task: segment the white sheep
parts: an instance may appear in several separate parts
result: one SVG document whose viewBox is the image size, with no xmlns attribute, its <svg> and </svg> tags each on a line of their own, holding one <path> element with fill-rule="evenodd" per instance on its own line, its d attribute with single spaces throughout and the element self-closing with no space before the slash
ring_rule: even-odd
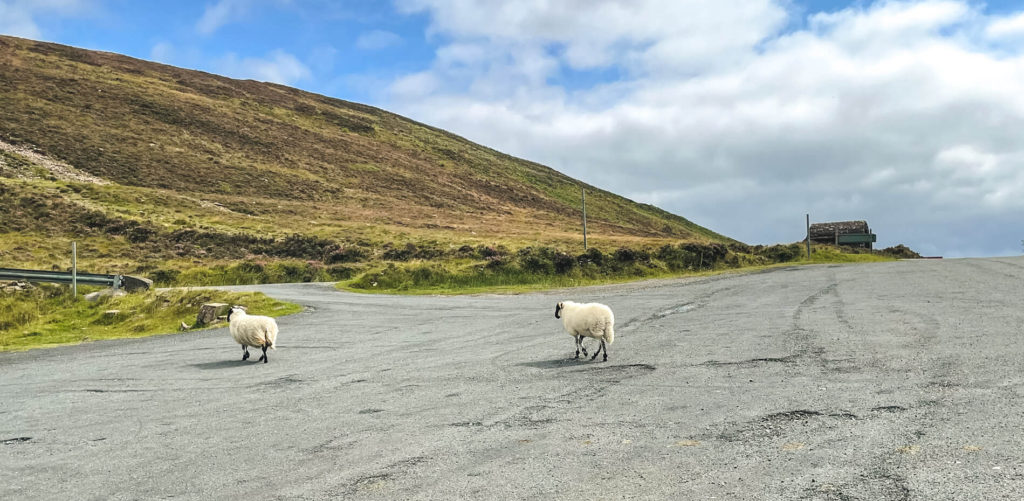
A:
<svg viewBox="0 0 1024 501">
<path fill-rule="evenodd" d="M 598 303 L 589 303 L 581 304 L 570 301 L 556 303 L 555 318 L 562 318 L 564 327 L 569 334 L 575 338 L 577 349 L 575 358 L 579 359 L 580 349 L 586 357 L 588 353 L 582 343 L 583 337 L 589 337 L 601 340 L 601 344 L 590 360 L 596 359 L 597 355 L 604 351 L 603 361 L 607 361 L 607 346 L 614 342 L 614 316 L 612 311 L 608 306 Z"/>
<path fill-rule="evenodd" d="M 261 348 L 263 353 L 259 360 L 268 363 L 267 352 L 268 348 L 276 349 L 276 339 L 278 332 L 278 326 L 275 320 L 271 317 L 256 315 L 248 315 L 243 307 L 233 306 L 228 313 L 229 329 L 234 340 L 243 346 L 243 361 L 249 359 L 248 347 Z"/>
</svg>

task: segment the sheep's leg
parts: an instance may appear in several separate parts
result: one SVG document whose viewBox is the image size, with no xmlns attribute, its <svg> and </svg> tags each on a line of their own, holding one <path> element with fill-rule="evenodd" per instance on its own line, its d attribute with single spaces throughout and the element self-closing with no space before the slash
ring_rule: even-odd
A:
<svg viewBox="0 0 1024 501">
<path fill-rule="evenodd" d="M 247 346 L 242 345 L 243 351 L 243 355 L 242 360 L 244 361 L 248 359 L 250 355 L 247 349 Z"/>
<path fill-rule="evenodd" d="M 258 361 L 262 361 L 265 363 L 269 362 L 268 361 L 267 354 L 266 352 L 268 347 L 267 343 L 262 346 L 262 350 L 263 354 Z"/>
<path fill-rule="evenodd" d="M 575 336 L 576 344 L 577 349 L 575 359 L 579 359 L 581 349 L 584 356 L 588 355 L 586 350 L 582 343 L 583 337 L 582 335 Z"/>
<path fill-rule="evenodd" d="M 592 361 L 596 359 L 599 353 L 600 354 L 603 349 L 605 353 L 603 361 L 607 361 L 606 345 L 605 344 L 604 340 L 601 340 L 601 343 L 598 349 L 591 358 Z"/>
</svg>

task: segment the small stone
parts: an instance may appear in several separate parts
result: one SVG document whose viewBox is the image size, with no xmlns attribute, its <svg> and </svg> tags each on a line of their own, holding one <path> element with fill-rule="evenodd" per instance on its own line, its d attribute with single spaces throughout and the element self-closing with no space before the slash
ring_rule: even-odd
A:
<svg viewBox="0 0 1024 501">
<path fill-rule="evenodd" d="M 101 297 L 119 297 L 128 294 L 124 291 L 120 289 L 116 290 L 112 289 L 105 289 L 84 295 L 84 299 L 88 301 L 94 302 L 98 301 Z"/>
</svg>

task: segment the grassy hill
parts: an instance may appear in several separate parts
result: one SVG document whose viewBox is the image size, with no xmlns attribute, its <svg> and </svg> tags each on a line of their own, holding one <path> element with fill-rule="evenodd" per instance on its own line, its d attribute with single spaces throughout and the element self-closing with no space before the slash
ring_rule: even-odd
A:
<svg viewBox="0 0 1024 501">
<path fill-rule="evenodd" d="M 0 206 L 0 266 L 65 267 L 68 241 L 78 239 L 83 266 L 97 272 L 180 273 L 192 268 L 288 258 L 345 266 L 329 273 L 332 277 L 359 275 L 376 263 L 462 259 L 464 265 L 510 260 L 520 248 L 544 248 L 550 262 L 554 253 L 581 253 L 579 187 L 587 188 L 590 243 L 609 254 L 620 248 L 654 251 L 665 245 L 688 245 L 701 264 L 722 253 L 704 248 L 743 245 L 666 211 L 582 183 L 545 166 L 503 154 L 460 137 L 382 110 L 274 84 L 232 79 L 107 53 L 0 36 Z"/>
<path fill-rule="evenodd" d="M 376 108 L 317 95 L 274 84 L 237 80 L 134 59 L 128 57 L 0 36 L 0 138 L 15 145 L 27 145 L 84 172 L 123 186 L 166 190 L 221 202 L 229 209 L 259 217 L 293 213 L 297 206 L 276 207 L 276 201 L 293 202 L 318 211 L 324 220 L 396 225 L 430 229 L 473 230 L 498 229 L 530 234 L 539 222 L 545 231 L 576 233 L 580 183 L 545 166 L 508 156 L 446 132 Z M 591 203 L 591 225 L 597 234 L 720 240 L 727 239 L 673 214 L 588 186 Z"/>
</svg>

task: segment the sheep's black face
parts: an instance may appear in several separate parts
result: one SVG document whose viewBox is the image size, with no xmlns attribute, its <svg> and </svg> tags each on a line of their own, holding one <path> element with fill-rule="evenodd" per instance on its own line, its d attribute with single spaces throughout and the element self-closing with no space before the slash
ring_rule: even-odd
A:
<svg viewBox="0 0 1024 501">
<path fill-rule="evenodd" d="M 229 309 L 227 316 L 227 319 L 230 323 L 231 316 L 235 311 L 236 309 L 237 308 L 233 307 Z"/>
<path fill-rule="evenodd" d="M 562 303 L 557 303 L 556 306 L 555 315 L 555 319 L 560 318 L 560 310 L 563 308 Z"/>
</svg>

